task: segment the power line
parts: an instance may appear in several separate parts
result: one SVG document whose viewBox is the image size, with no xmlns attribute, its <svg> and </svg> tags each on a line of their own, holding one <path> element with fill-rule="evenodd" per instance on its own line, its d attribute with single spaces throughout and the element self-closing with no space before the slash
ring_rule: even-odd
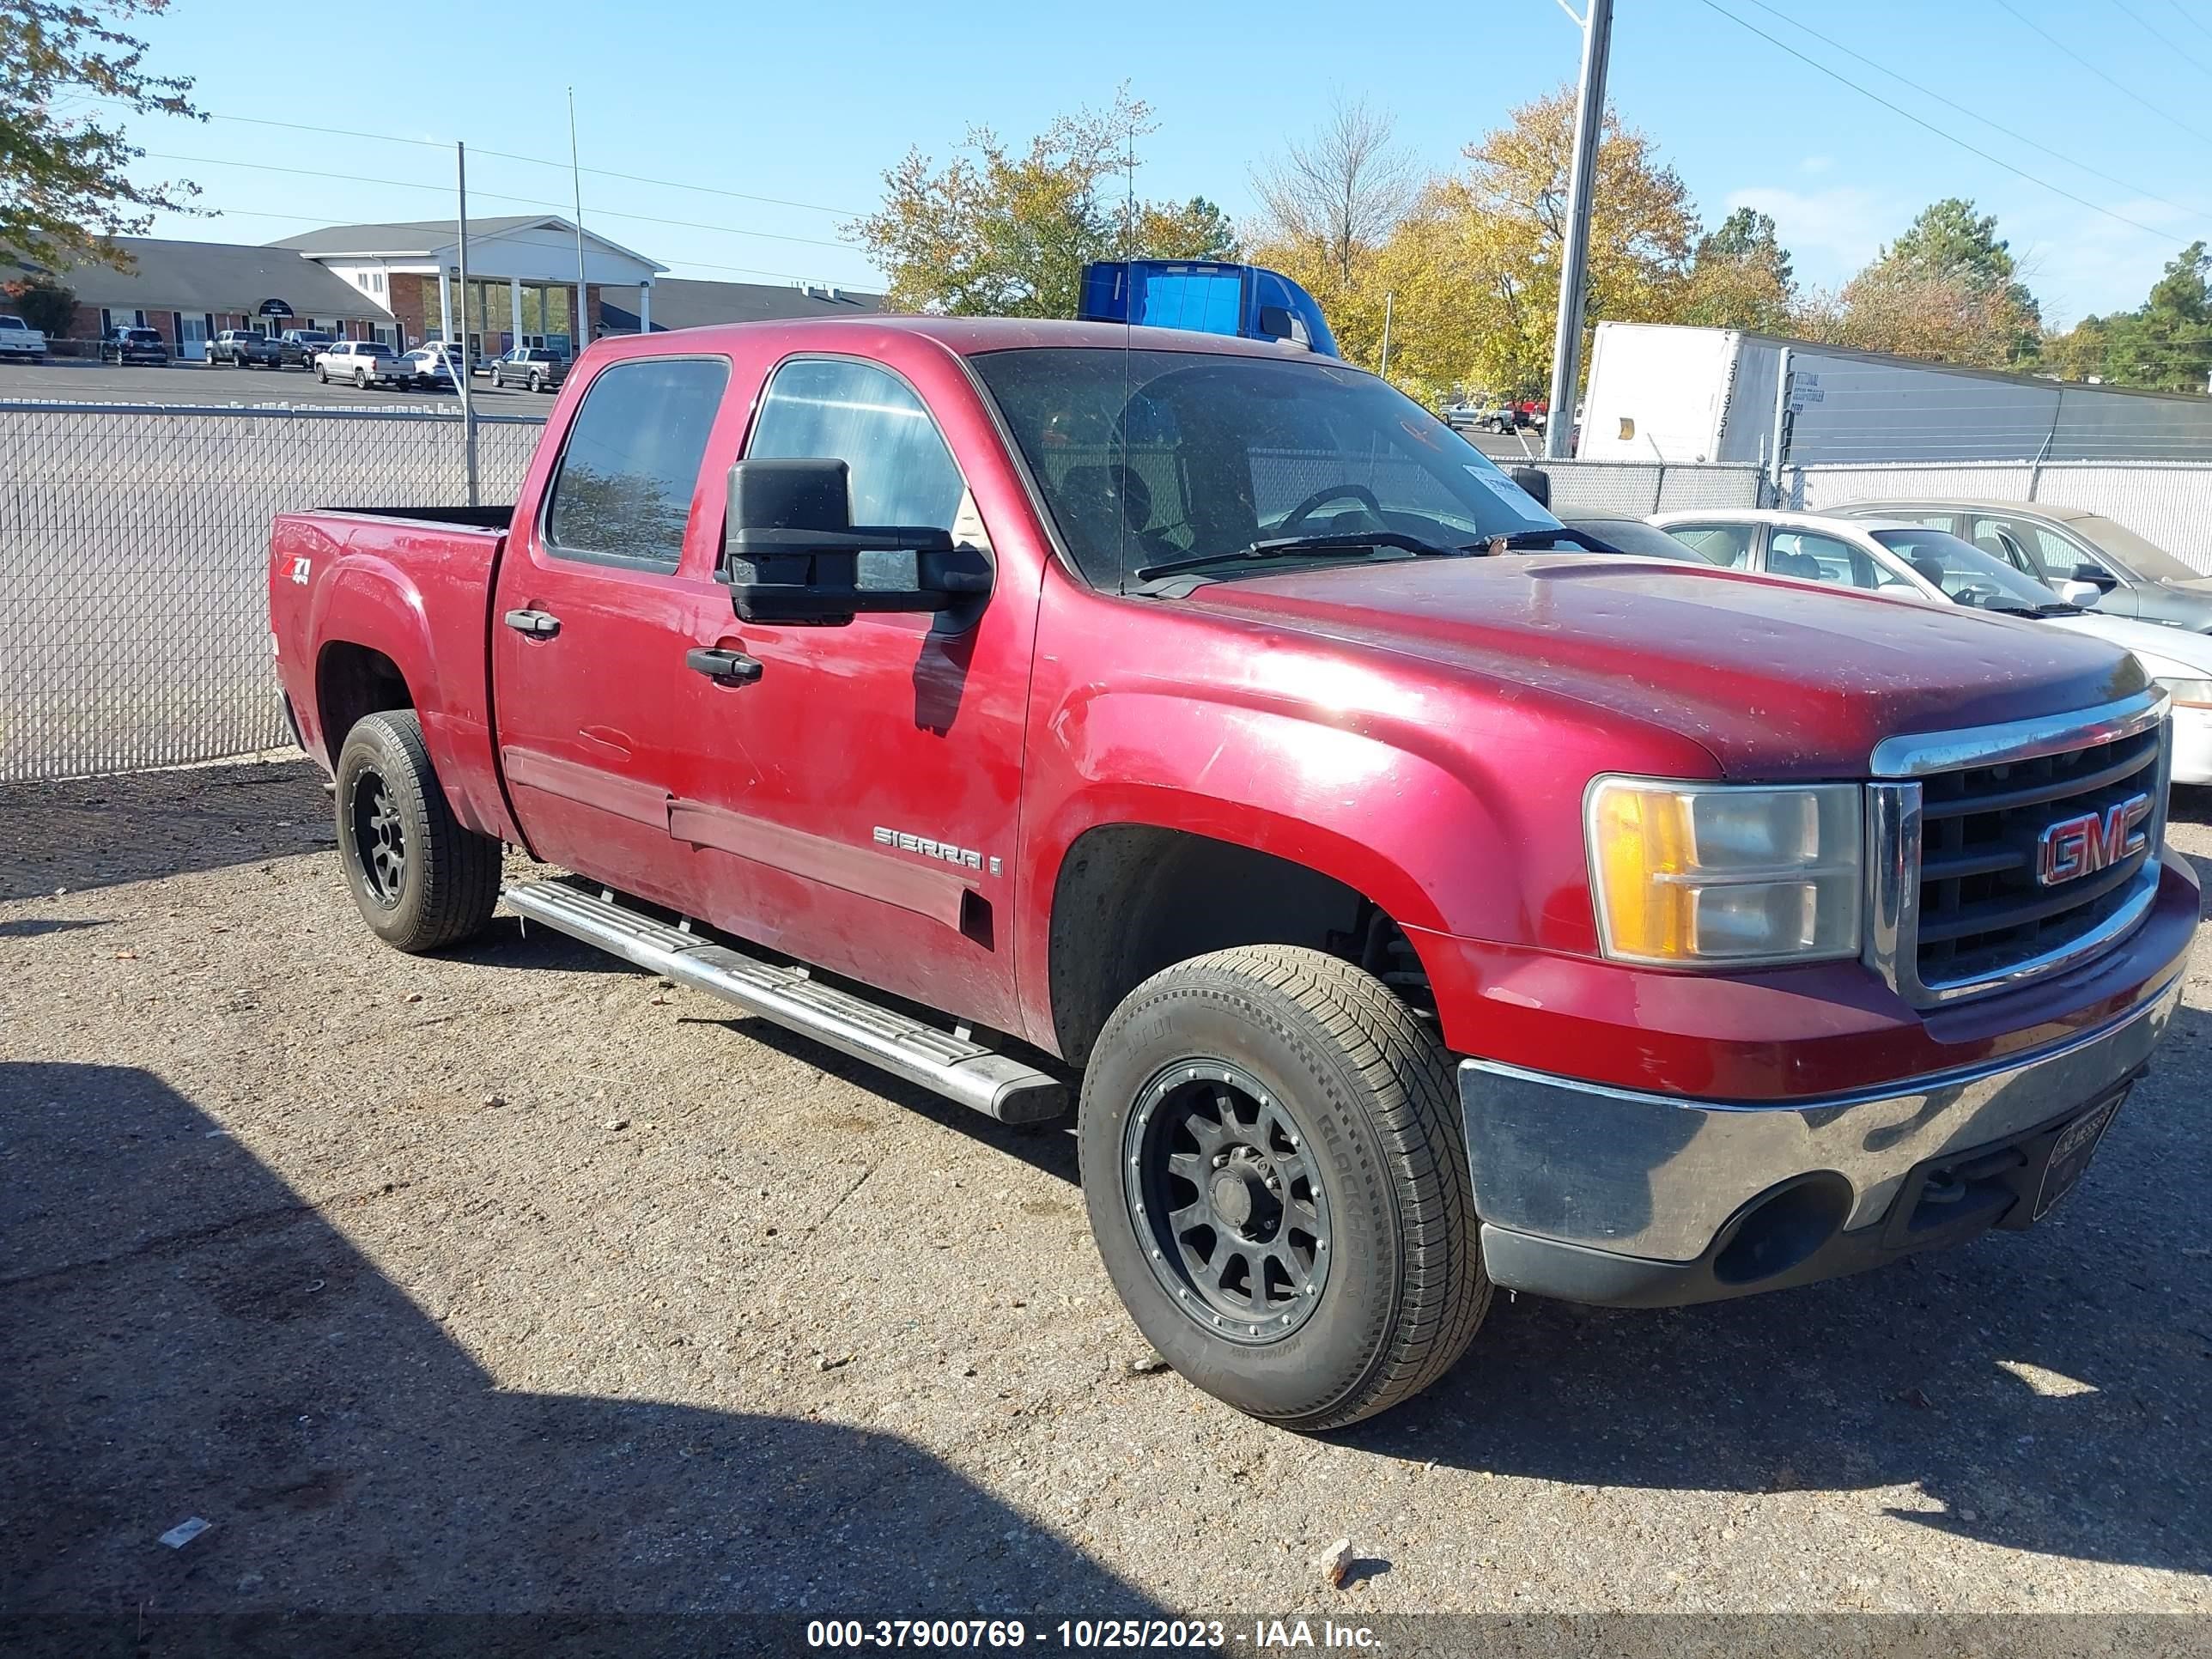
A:
<svg viewBox="0 0 2212 1659">
<path fill-rule="evenodd" d="M 363 178 L 355 175 L 225 159 L 146 151 L 148 158 L 195 166 L 214 165 L 446 194 L 447 186 L 394 179 Z M 859 252 L 849 244 L 815 239 L 594 208 L 593 216 L 836 249 L 854 253 Z M 475 193 L 485 199 L 558 210 L 565 204 L 481 190 Z"/>
<path fill-rule="evenodd" d="M 2034 32 L 2063 56 L 2083 67 L 2133 101 L 2203 143 L 2212 144 L 2212 135 L 2188 124 L 2147 100 L 2079 54 L 2034 21 L 2022 15 L 2007 0 L 1995 0 L 1995 3 L 2021 24 Z"/>
<path fill-rule="evenodd" d="M 1833 80 L 1949 143 L 2032 184 L 2100 215 L 2171 243 L 2169 234 L 2099 204 L 2028 172 L 1949 132 L 1833 70 L 1717 3 L 1717 0 L 1699 0 L 1700 3 Z"/>
<path fill-rule="evenodd" d="M 1782 12 L 1765 0 L 1746 0 L 1821 43 L 1909 88 L 1923 96 L 1964 115 L 2016 142 L 2022 143 L 2080 171 L 2147 199 L 2188 215 L 2196 211 L 2124 179 L 2104 173 L 2029 136 L 2009 128 L 1881 64 Z"/>
<path fill-rule="evenodd" d="M 2212 30 L 2182 8 L 2177 0 L 2167 0 L 2167 3 L 2186 21 L 2199 32 L 2206 34 L 2208 39 L 2212 39 Z"/>
<path fill-rule="evenodd" d="M 856 219 L 866 216 L 860 211 L 798 200 L 753 194 L 719 187 L 592 167 L 582 167 L 585 173 L 621 180 L 829 215 L 843 219 Z M 405 136 L 209 112 L 207 119 L 445 150 L 451 147 L 444 141 L 422 139 Z M 520 154 L 482 149 L 473 154 L 568 172 L 568 162 Z"/>
<path fill-rule="evenodd" d="M 2142 28 L 2202 73 L 2212 76 L 2212 69 L 2146 19 L 2122 0 L 2112 0 L 2112 4 Z"/>
</svg>

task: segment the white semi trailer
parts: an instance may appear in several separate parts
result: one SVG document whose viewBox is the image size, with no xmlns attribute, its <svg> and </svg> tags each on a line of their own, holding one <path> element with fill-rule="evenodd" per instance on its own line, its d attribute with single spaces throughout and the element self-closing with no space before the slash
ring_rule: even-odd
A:
<svg viewBox="0 0 2212 1659">
<path fill-rule="evenodd" d="M 1577 455 L 1587 459 L 1774 464 L 1778 444 L 1785 464 L 2136 459 L 2212 460 L 2212 398 L 2048 380 L 1717 328 L 1609 322 L 1597 325 Z"/>
</svg>

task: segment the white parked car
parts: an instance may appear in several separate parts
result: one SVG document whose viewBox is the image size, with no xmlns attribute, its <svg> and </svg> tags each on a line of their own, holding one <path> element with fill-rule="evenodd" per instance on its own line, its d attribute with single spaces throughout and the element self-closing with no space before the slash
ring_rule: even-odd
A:
<svg viewBox="0 0 2212 1659">
<path fill-rule="evenodd" d="M 334 380 L 347 381 L 363 390 L 375 383 L 404 387 L 411 383 L 411 369 L 388 344 L 370 341 L 340 341 L 315 356 L 314 368 L 318 380 L 326 385 Z"/>
<path fill-rule="evenodd" d="M 42 331 L 31 328 L 21 317 L 0 314 L 0 359 L 40 363 L 44 362 L 47 352 L 47 338 Z"/>
<path fill-rule="evenodd" d="M 456 367 L 458 351 L 440 343 L 434 342 L 406 353 L 399 361 L 409 383 L 419 388 L 458 386 Z"/>
<path fill-rule="evenodd" d="M 1777 510 L 1722 509 L 1664 512 L 1649 519 L 1712 564 L 1844 586 L 1914 602 L 1960 605 L 2002 615 L 2016 616 L 2100 637 L 2130 651 L 2172 699 L 2174 781 L 2212 784 L 2212 636 L 2081 608 L 2096 590 L 2081 582 L 2058 592 L 1948 532 L 1900 520 L 1847 519 Z"/>
</svg>

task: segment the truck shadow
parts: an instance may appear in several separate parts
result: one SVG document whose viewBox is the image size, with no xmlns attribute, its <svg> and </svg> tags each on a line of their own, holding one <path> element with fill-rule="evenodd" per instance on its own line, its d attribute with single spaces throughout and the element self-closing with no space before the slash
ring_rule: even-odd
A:
<svg viewBox="0 0 2212 1659">
<path fill-rule="evenodd" d="M 503 1390 L 421 1305 L 325 1217 L 395 1200 L 372 1191 L 312 1206 L 192 1105 L 143 1069 L 23 1062 L 0 1066 L 0 1105 L 11 1177 L 0 1206 L 0 1650 L 173 1653 L 133 1639 L 142 1613 L 185 1617 L 209 1653 L 656 1652 L 677 1635 L 673 1614 L 694 1615 L 684 1651 L 754 1652 L 799 1645 L 738 1626 L 719 1633 L 711 1615 L 776 1612 L 990 1614 L 1053 1606 L 1158 1616 L 1140 1592 L 903 1439 L 823 1422 L 619 1399 Z M 571 1648 L 586 1616 L 642 1616 L 612 1645 Z M 191 1516 L 213 1525 L 180 1549 L 158 1547 L 156 1536 Z M 293 1621 L 307 1609 L 337 1621 L 324 1639 Z M 423 1611 L 503 1616 L 489 1621 L 389 1618 Z"/>
<path fill-rule="evenodd" d="M 2212 1053 L 2212 1017 L 2185 1007 L 2081 1188 L 2039 1227 L 1806 1290 L 1668 1312 L 1618 1312 L 1501 1296 L 1474 1349 L 1446 1382 L 1399 1412 L 1350 1431 L 1348 1443 L 1391 1455 L 1585 1486 L 1769 1493 L 1796 1489 L 1871 1492 L 1897 1520 L 1987 1542 L 2065 1557 L 2197 1572 L 2212 1569 L 2212 1490 L 2203 1482 L 2206 1382 L 2212 1377 L 2212 1255 L 2197 1228 L 2212 1164 L 2202 1128 L 2200 1079 Z M 1736 1548 L 1762 1547 L 1755 1521 Z"/>
<path fill-rule="evenodd" d="M 295 751 L 293 758 L 54 781 L 0 785 L 0 900 L 33 897 L 66 890 L 71 892 L 335 848 L 332 811 L 317 767 Z"/>
</svg>

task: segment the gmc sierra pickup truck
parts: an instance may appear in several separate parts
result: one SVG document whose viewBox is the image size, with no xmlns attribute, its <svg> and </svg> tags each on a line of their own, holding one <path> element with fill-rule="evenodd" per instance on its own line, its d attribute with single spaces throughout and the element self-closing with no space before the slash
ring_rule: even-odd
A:
<svg viewBox="0 0 2212 1659">
<path fill-rule="evenodd" d="M 1674 1305 L 1802 1284 L 2037 1221 L 2075 1182 L 2175 1009 L 2199 906 L 2193 877 L 2164 847 L 2168 740 L 2163 694 L 2111 645 L 2033 623 L 1594 549 L 1445 425 L 1373 375 L 1288 345 L 1097 324 L 874 319 L 725 326 L 598 343 L 575 365 L 512 510 L 328 510 L 280 517 L 269 572 L 277 669 L 301 744 L 332 773 L 341 860 L 368 927 L 405 951 L 453 946 L 510 909 L 1015 1123 L 1074 1110 L 1089 1218 L 1109 1275 L 1142 1332 L 1187 1378 L 1249 1413 L 1303 1430 L 1345 1424 L 1407 1398 L 1455 1362 L 1499 1285 L 1611 1305 Z M 501 886 L 503 843 L 571 874 Z"/>
</svg>

